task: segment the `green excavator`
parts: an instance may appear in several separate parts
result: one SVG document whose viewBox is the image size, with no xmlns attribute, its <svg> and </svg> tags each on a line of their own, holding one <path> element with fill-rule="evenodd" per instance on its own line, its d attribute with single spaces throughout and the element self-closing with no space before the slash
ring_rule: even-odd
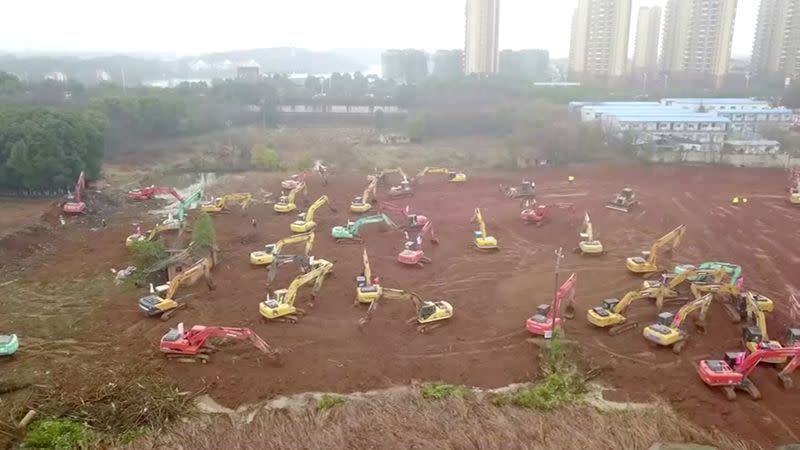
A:
<svg viewBox="0 0 800 450">
<path fill-rule="evenodd" d="M 5 335 L 0 334 L 0 357 L 7 356 L 11 356 L 15 354 L 19 346 L 18 338 L 15 334 Z"/>
<path fill-rule="evenodd" d="M 396 229 L 397 227 L 391 220 L 389 217 L 384 214 L 379 214 L 377 215 L 367 216 L 360 218 L 355 221 L 348 221 L 347 226 L 335 226 L 332 230 L 332 236 L 336 241 L 338 243 L 357 243 L 362 242 L 362 238 L 359 235 L 359 231 L 363 225 L 381 223 Z"/>
<path fill-rule="evenodd" d="M 204 194 L 202 188 L 194 193 L 184 198 L 179 205 L 176 217 L 172 217 L 172 214 L 160 224 L 164 230 L 181 230 L 185 221 L 187 209 L 191 209 L 193 204 L 202 202 Z"/>
</svg>

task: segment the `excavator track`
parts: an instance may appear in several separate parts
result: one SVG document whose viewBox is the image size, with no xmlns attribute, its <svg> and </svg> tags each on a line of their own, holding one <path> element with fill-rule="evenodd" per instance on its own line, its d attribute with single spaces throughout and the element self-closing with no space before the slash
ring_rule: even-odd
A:
<svg viewBox="0 0 800 450">
<path fill-rule="evenodd" d="M 363 243 L 363 239 L 358 237 L 353 237 L 355 238 L 347 239 L 342 238 L 338 239 L 335 239 L 336 244 L 345 245 L 359 244 Z"/>
<path fill-rule="evenodd" d="M 639 327 L 638 326 L 638 322 L 627 321 L 627 322 L 613 326 L 609 329 L 608 334 L 611 336 L 616 336 L 625 333 Z"/>
<path fill-rule="evenodd" d="M 163 321 L 167 321 L 168 320 L 181 309 L 187 306 L 186 305 L 185 303 L 179 303 L 176 307 L 170 310 L 164 312 L 160 315 L 160 319 Z"/>
<path fill-rule="evenodd" d="M 721 386 L 721 390 L 722 389 L 725 396 L 726 396 L 727 400 L 732 401 L 736 400 L 737 394 L 736 396 L 735 388 L 732 386 Z"/>
<path fill-rule="evenodd" d="M 685 339 L 680 341 L 679 341 L 672 346 L 672 349 L 673 353 L 677 355 L 680 354 L 687 344 L 688 341 Z"/>
<path fill-rule="evenodd" d="M 746 392 L 750 395 L 753 400 L 761 400 L 761 395 L 760 391 L 753 382 L 746 377 L 741 384 L 735 387 Z"/>
<path fill-rule="evenodd" d="M 210 360 L 210 355 L 206 354 L 187 355 L 181 354 L 166 354 L 167 358 L 183 363 L 195 363 L 199 362 L 205 364 Z"/>
<path fill-rule="evenodd" d="M 741 314 L 734 304 L 730 302 L 723 302 L 723 307 L 725 311 L 728 315 L 733 323 L 740 323 L 742 319 Z"/>
<path fill-rule="evenodd" d="M 778 376 L 785 390 L 786 389 L 791 389 L 793 386 L 793 381 L 789 374 L 779 373 Z"/>
</svg>

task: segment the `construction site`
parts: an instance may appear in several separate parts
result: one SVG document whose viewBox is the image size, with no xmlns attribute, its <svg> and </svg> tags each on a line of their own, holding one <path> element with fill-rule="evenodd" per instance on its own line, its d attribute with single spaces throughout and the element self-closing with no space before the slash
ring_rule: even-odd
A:
<svg viewBox="0 0 800 450">
<path fill-rule="evenodd" d="M 86 378 L 101 382 L 103 372 L 142 366 L 167 377 L 187 391 L 203 390 L 220 404 L 231 408 L 280 396 L 308 392 L 359 392 L 437 380 L 489 389 L 536 379 L 538 349 L 554 336 L 578 350 L 584 368 L 596 374 L 606 400 L 633 403 L 665 401 L 679 414 L 699 426 L 766 447 L 800 441 L 799 391 L 791 386 L 792 373 L 800 361 L 800 306 L 792 296 L 800 284 L 799 206 L 791 201 L 800 184 L 783 170 L 669 165 L 603 164 L 539 167 L 518 171 L 480 171 L 457 167 L 384 169 L 356 173 L 318 165 L 316 169 L 285 174 L 252 172 L 217 176 L 212 183 L 195 182 L 172 189 L 88 189 L 67 204 L 39 200 L 24 207 L 5 199 L 0 240 L 0 332 L 15 354 L 0 358 L 0 377 L 4 383 L 45 384 L 64 366 L 86 370 Z M 170 287 L 114 285 L 115 273 L 131 264 L 130 246 L 137 240 L 160 240 L 178 263 L 181 249 L 192 243 L 192 222 L 204 211 L 210 215 L 217 238 L 211 255 L 176 268 L 163 266 Z"/>
</svg>

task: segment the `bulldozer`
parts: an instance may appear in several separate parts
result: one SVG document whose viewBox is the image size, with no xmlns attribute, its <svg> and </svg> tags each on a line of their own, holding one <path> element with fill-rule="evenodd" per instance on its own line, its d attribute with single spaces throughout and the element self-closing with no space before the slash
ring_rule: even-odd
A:
<svg viewBox="0 0 800 450">
<path fill-rule="evenodd" d="M 643 330 L 643 335 L 645 339 L 661 346 L 670 346 L 675 354 L 679 354 L 685 346 L 688 338 L 688 334 L 682 327 L 684 321 L 693 311 L 700 310 L 699 318 L 694 322 L 696 327 L 701 332 L 705 332 L 705 323 L 708 311 L 714 294 L 709 293 L 681 307 L 675 314 L 667 312 L 663 312 L 658 314 L 656 323 L 646 326 Z"/>
<path fill-rule="evenodd" d="M 316 227 L 316 223 L 314 220 L 316 211 L 324 205 L 328 205 L 330 210 L 334 213 L 338 211 L 334 207 L 330 205 L 327 195 L 322 195 L 310 206 L 306 212 L 298 214 L 298 218 L 290 224 L 290 230 L 294 233 L 305 233 L 311 231 Z"/>
<path fill-rule="evenodd" d="M 371 177 L 370 181 L 361 196 L 354 197 L 350 206 L 350 211 L 354 213 L 364 213 L 372 209 L 372 205 L 375 201 L 374 197 L 376 192 L 377 181 L 377 177 Z"/>
<path fill-rule="evenodd" d="M 184 329 L 183 323 L 179 323 L 177 327 L 169 330 L 161 339 L 159 349 L 167 358 L 176 360 L 180 362 L 198 362 L 205 363 L 209 361 L 211 353 L 219 350 L 208 341 L 213 338 L 230 339 L 250 342 L 260 351 L 276 362 L 281 362 L 281 355 L 279 351 L 274 349 L 249 328 L 237 328 L 196 325 L 188 330 Z"/>
<path fill-rule="evenodd" d="M 474 231 L 473 232 L 473 242 L 476 248 L 483 250 L 493 250 L 498 249 L 498 242 L 496 238 L 487 234 L 486 227 L 480 208 L 475 208 L 473 216 L 471 221 L 479 225 L 479 229 Z"/>
<path fill-rule="evenodd" d="M 273 206 L 274 211 L 281 213 L 286 213 L 294 211 L 297 207 L 295 202 L 297 194 L 302 192 L 305 196 L 307 192 L 306 184 L 303 182 L 299 184 L 286 195 L 281 195 L 278 200 Z"/>
<path fill-rule="evenodd" d="M 205 280 L 209 290 L 214 290 L 215 286 L 211 277 L 210 270 L 211 263 L 209 259 L 204 258 L 196 263 L 188 269 L 182 272 L 172 279 L 166 286 L 166 295 L 162 298 L 151 288 L 152 292 L 148 295 L 139 299 L 138 304 L 141 311 L 149 317 L 160 316 L 161 320 L 166 321 L 180 309 L 185 307 L 185 303 L 179 303 L 174 300 L 174 296 L 181 285 L 192 281 L 198 277 L 202 276 Z"/>
<path fill-rule="evenodd" d="M 316 298 L 324 282 L 325 276 L 332 271 L 333 265 L 332 263 L 323 259 L 316 259 L 311 262 L 313 268 L 307 272 L 300 275 L 294 279 L 288 288 L 275 290 L 271 297 L 268 292 L 266 300 L 259 304 L 259 313 L 268 321 L 272 321 L 294 323 L 298 322 L 298 316 L 305 314 L 304 310 L 294 306 L 298 289 L 310 281 L 316 281 L 312 290 L 312 301 Z"/>
<path fill-rule="evenodd" d="M 307 257 L 313 247 L 315 236 L 314 231 L 311 232 L 298 234 L 284 238 L 273 244 L 267 244 L 263 250 L 259 251 L 250 252 L 250 264 L 257 266 L 268 265 L 272 263 L 275 256 L 279 254 L 285 245 L 304 242 L 306 243 L 304 253 Z"/>
<path fill-rule="evenodd" d="M 594 232 L 591 220 L 587 212 L 585 212 L 582 228 L 579 234 L 580 241 L 575 251 L 583 255 L 601 255 L 605 254 L 605 250 L 601 241 L 597 240 L 594 235 Z"/>
<path fill-rule="evenodd" d="M 384 214 L 361 217 L 355 221 L 348 221 L 347 226 L 336 226 L 332 228 L 331 235 L 337 243 L 359 243 L 363 241 L 359 234 L 361 227 L 368 224 L 386 224 L 393 228 L 397 228 L 390 218 Z"/>
<path fill-rule="evenodd" d="M 0 357 L 9 357 L 14 355 L 17 351 L 19 347 L 19 341 L 17 335 L 13 334 L 3 335 L 5 334 L 0 334 Z"/>
<path fill-rule="evenodd" d="M 387 288 L 382 288 L 379 296 L 371 303 L 366 315 L 359 320 L 359 327 L 364 327 L 369 321 L 372 315 L 377 308 L 379 300 L 407 300 L 411 302 L 415 311 L 415 315 L 407 320 L 407 324 L 416 324 L 417 331 L 422 334 L 429 332 L 443 325 L 445 321 L 453 317 L 454 311 L 453 307 L 449 302 L 442 300 L 424 300 L 416 293 L 402 290 Z"/>
<path fill-rule="evenodd" d="M 401 264 L 410 265 L 421 267 L 431 262 L 431 259 L 426 256 L 422 248 L 424 238 L 429 234 L 431 235 L 431 242 L 435 244 L 439 242 L 435 234 L 431 220 L 427 221 L 425 225 L 413 240 L 406 231 L 405 234 L 404 248 L 398 255 L 397 259 Z"/>
<path fill-rule="evenodd" d="M 627 213 L 631 211 L 634 207 L 638 206 L 639 203 L 632 188 L 625 187 L 613 197 L 612 201 L 606 203 L 605 207 L 610 209 Z"/>
<path fill-rule="evenodd" d="M 247 208 L 253 200 L 251 193 L 235 193 L 231 194 L 227 194 L 221 197 L 218 197 L 211 201 L 201 204 L 201 211 L 209 213 L 219 213 L 224 211 L 228 211 L 228 206 L 231 204 L 239 204 L 243 210 Z"/>
<path fill-rule="evenodd" d="M 754 383 L 748 377 L 759 363 L 771 359 L 783 359 L 789 361 L 777 375 L 785 389 L 790 389 L 793 385 L 793 381 L 790 376 L 800 364 L 800 346 L 797 347 L 785 347 L 777 349 L 771 349 L 763 348 L 749 354 L 745 352 L 726 352 L 724 358 L 720 360 L 701 360 L 697 365 L 697 372 L 702 381 L 710 387 L 721 388 L 728 400 L 732 401 L 736 399 L 736 390 L 742 390 L 748 393 L 752 399 L 757 400 L 761 398 L 761 393 Z"/>
<path fill-rule="evenodd" d="M 629 271 L 639 274 L 646 274 L 658 271 L 657 262 L 658 252 L 663 248 L 668 246 L 671 251 L 679 245 L 685 233 L 686 229 L 685 225 L 680 225 L 655 241 L 651 246 L 650 251 L 643 251 L 641 256 L 628 257 L 626 260 L 626 266 Z"/>
<path fill-rule="evenodd" d="M 356 303 L 369 304 L 376 300 L 380 296 L 382 289 L 380 285 L 374 282 L 366 249 L 365 247 L 362 254 L 363 268 L 362 274 L 356 277 Z"/>
<path fill-rule="evenodd" d="M 466 181 L 467 177 L 465 173 L 444 168 L 438 167 L 426 167 L 416 175 L 415 179 L 421 178 L 427 174 L 446 174 L 449 183 L 462 183 Z"/>
<path fill-rule="evenodd" d="M 523 180 L 520 185 L 511 187 L 502 185 L 499 188 L 505 197 L 511 199 L 518 199 L 535 198 L 535 182 L 532 180 Z"/>
</svg>

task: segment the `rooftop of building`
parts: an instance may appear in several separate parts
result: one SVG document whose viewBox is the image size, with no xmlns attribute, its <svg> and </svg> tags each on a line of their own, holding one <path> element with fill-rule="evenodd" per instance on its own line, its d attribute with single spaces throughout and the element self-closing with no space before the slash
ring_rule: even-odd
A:
<svg viewBox="0 0 800 450">
<path fill-rule="evenodd" d="M 676 103 L 721 104 L 758 104 L 769 103 L 765 100 L 760 100 L 749 98 L 664 98 L 660 101 L 663 103 L 669 102 Z"/>
<path fill-rule="evenodd" d="M 703 113 L 695 113 L 691 115 L 675 115 L 671 114 L 646 116 L 638 115 L 614 115 L 615 119 L 620 122 L 696 122 L 719 123 L 730 123 L 730 119 L 726 117 L 722 117 L 715 114 Z"/>
</svg>

